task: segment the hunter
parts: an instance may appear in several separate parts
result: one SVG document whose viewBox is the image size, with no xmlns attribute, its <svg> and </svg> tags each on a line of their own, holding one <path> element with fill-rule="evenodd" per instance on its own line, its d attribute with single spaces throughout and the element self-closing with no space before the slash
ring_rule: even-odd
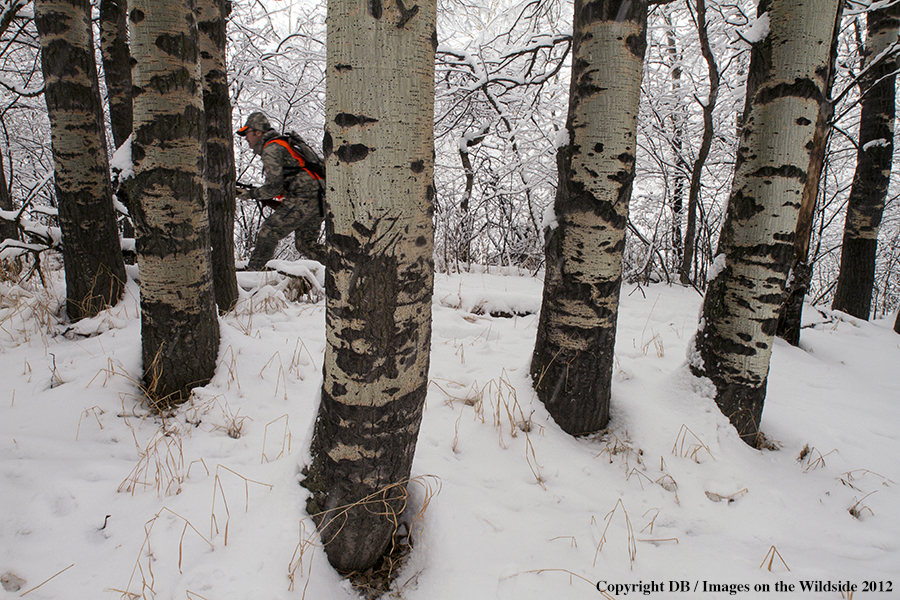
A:
<svg viewBox="0 0 900 600">
<path fill-rule="evenodd" d="M 239 189 L 238 194 L 239 199 L 253 199 L 275 210 L 264 221 L 259 231 L 256 244 L 247 266 L 247 270 L 263 270 L 266 264 L 273 256 L 279 241 L 294 231 L 296 248 L 303 257 L 324 263 L 324 248 L 318 241 L 324 214 L 322 198 L 324 180 L 309 168 L 288 138 L 277 133 L 263 112 L 252 112 L 237 134 L 244 137 L 254 154 L 262 157 L 265 184 L 261 186 Z"/>
</svg>

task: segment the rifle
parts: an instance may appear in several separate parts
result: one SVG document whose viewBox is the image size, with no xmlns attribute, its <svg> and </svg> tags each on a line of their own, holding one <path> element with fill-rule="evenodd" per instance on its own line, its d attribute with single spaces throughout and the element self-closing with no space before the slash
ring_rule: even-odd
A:
<svg viewBox="0 0 900 600">
<path fill-rule="evenodd" d="M 239 189 L 253 189 L 253 185 L 245 183 L 238 181 L 235 182 L 235 187 Z M 263 214 L 263 203 L 258 199 L 254 199 L 254 200 L 261 214 Z"/>
<path fill-rule="evenodd" d="M 254 199 L 259 209 L 261 214 L 264 207 L 267 207 L 272 209 L 276 208 L 280 205 L 280 201 L 281 197 L 279 197 L 273 200 L 266 200 Z M 236 188 L 245 189 L 253 189 L 255 186 L 245 183 L 239 181 L 235 183 Z"/>
</svg>

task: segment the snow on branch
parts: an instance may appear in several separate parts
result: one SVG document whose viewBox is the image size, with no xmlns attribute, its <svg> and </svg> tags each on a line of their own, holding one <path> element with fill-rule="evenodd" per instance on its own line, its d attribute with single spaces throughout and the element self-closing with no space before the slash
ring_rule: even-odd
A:
<svg viewBox="0 0 900 600">
<path fill-rule="evenodd" d="M 748 44 L 752 45 L 762 41 L 768 36 L 770 28 L 770 20 L 769 13 L 765 12 L 750 23 L 748 28 L 742 31 L 737 32 L 738 37 Z"/>
<path fill-rule="evenodd" d="M 487 86 L 500 86 L 503 93 L 517 87 L 538 86 L 543 85 L 559 73 L 571 48 L 572 36 L 567 34 L 537 34 L 527 39 L 522 44 L 508 47 L 496 52 L 486 47 L 479 48 L 477 55 L 462 49 L 456 49 L 444 44 L 439 45 L 436 51 L 439 65 L 451 73 L 462 73 L 469 79 L 461 89 L 468 92 L 486 90 Z M 522 58 L 524 65 L 516 64 Z"/>
<path fill-rule="evenodd" d="M 899 3 L 900 0 L 846 0 L 846 6 L 843 12 L 844 17 L 861 15 L 871 11 L 887 9 Z"/>
<path fill-rule="evenodd" d="M 32 206 L 33 199 L 44 185 L 51 181 L 53 177 L 53 171 L 49 171 L 31 191 L 19 210 L 0 210 L 0 220 L 14 223 L 27 242 L 11 239 L 0 240 L 0 259 L 5 259 L 20 256 L 26 253 L 36 255 L 47 250 L 62 248 L 62 235 L 59 227 L 47 226 L 28 217 L 35 215 L 41 215 L 53 218 L 58 217 L 58 211 L 55 207 L 43 206 Z"/>
<path fill-rule="evenodd" d="M 44 85 L 36 89 L 26 89 L 16 85 L 7 83 L 0 78 L 0 86 L 11 92 L 20 96 L 30 98 L 39 96 L 44 93 Z"/>
<path fill-rule="evenodd" d="M 4 33 L 14 19 L 18 16 L 26 16 L 30 17 L 31 15 L 25 15 L 23 9 L 28 4 L 28 0 L 5 0 L 0 3 L 0 36 Z"/>
</svg>

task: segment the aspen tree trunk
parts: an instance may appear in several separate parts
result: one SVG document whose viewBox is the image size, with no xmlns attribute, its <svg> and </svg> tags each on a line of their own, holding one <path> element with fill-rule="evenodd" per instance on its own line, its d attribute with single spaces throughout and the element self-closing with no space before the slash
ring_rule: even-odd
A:
<svg viewBox="0 0 900 600">
<path fill-rule="evenodd" d="M 117 303 L 124 289 L 125 271 L 113 210 L 104 125 L 90 19 L 91 9 L 89 0 L 37 0 L 35 4 L 35 21 L 41 41 L 41 60 L 46 100 L 51 126 L 51 142 L 54 158 L 55 182 L 63 241 L 63 255 L 66 277 L 67 315 L 72 321 L 95 315 L 106 306 Z"/>
<path fill-rule="evenodd" d="M 762 443 L 759 431 L 773 341 L 785 280 L 793 255 L 795 227 L 807 173 L 820 102 L 824 99 L 831 38 L 839 0 L 771 0 L 765 4 L 770 20 L 769 35 L 755 46 L 748 78 L 758 77 L 758 85 L 747 86 L 756 92 L 749 98 L 739 145 L 736 170 L 714 270 L 706 293 L 690 366 L 696 376 L 708 377 L 716 387 L 716 403 L 749 445 Z"/>
<path fill-rule="evenodd" d="M 312 493 L 306 508 L 316 521 L 330 562 L 339 571 L 364 571 L 382 556 L 395 529 L 410 472 L 426 394 L 431 334 L 432 261 L 434 60 L 436 1 L 420 0 L 408 7 L 402 2 L 332 0 L 328 7 L 326 131 L 324 145 L 328 173 L 326 231 L 329 247 L 326 278 L 326 348 L 322 396 L 311 450 L 313 461 L 304 484 Z"/>
<path fill-rule="evenodd" d="M 473 220 L 471 212 L 471 200 L 474 187 L 474 172 L 468 150 L 460 148 L 459 153 L 465 176 L 465 190 L 460 206 L 460 230 L 457 234 L 458 242 L 455 256 L 457 263 L 461 262 L 466 265 L 466 270 L 470 270 L 472 261 L 471 250 L 473 235 Z"/>
<path fill-rule="evenodd" d="M 689 185 L 686 174 L 689 169 L 684 157 L 684 147 L 687 107 L 681 104 L 682 94 L 681 76 L 682 72 L 681 64 L 682 56 L 678 49 L 677 32 L 671 18 L 667 6 L 662 6 L 663 16 L 666 27 L 666 50 L 670 61 L 667 65 L 672 82 L 671 89 L 675 104 L 670 117 L 672 124 L 672 146 L 674 150 L 675 173 L 672 194 L 672 217 L 670 246 L 674 253 L 672 265 L 676 271 L 682 268 L 685 242 L 683 241 L 682 228 L 685 213 L 684 198 Z M 649 276 L 653 261 L 647 260 L 647 275 Z"/>
<path fill-rule="evenodd" d="M 569 141 L 558 153 L 559 182 L 555 204 L 558 225 L 547 233 L 546 270 L 541 313 L 530 372 L 538 395 L 561 428 L 574 436 L 599 431 L 608 423 L 614 345 L 621 280 L 624 239 L 635 168 L 636 129 L 646 37 L 647 1 L 611 0 L 575 1 L 572 70 L 567 127 Z"/>
<path fill-rule="evenodd" d="M 857 166 L 848 201 L 842 249 L 840 271 L 832 308 L 846 312 L 858 318 L 868 320 L 870 315 L 872 291 L 874 286 L 877 243 L 891 173 L 894 143 L 896 58 L 873 65 L 861 81 L 862 93 Z M 887 8 L 871 11 L 867 16 L 866 63 L 870 62 L 898 40 L 898 27 L 900 23 L 900 5 L 895 4 Z"/>
<path fill-rule="evenodd" d="M 99 12 L 100 38 L 100 45 L 104 75 L 107 91 L 111 130 L 116 150 L 123 145 L 132 133 L 133 127 L 133 110 L 131 64 L 127 24 L 127 0 L 100 0 Z M 128 195 L 127 182 L 120 180 L 118 174 L 114 174 L 113 185 L 114 196 L 132 212 Z M 126 238 L 135 238 L 135 233 L 132 219 L 123 219 L 122 224 L 122 236 Z M 127 262 L 134 263 L 134 257 L 126 254 Z"/>
<path fill-rule="evenodd" d="M 224 0 L 197 0 L 198 25 L 203 86 L 203 97 L 206 122 L 206 150 L 207 168 L 205 181 L 209 214 L 212 255 L 213 279 L 216 302 L 220 311 L 228 311 L 236 304 L 238 297 L 234 258 L 235 172 L 232 124 L 232 111 L 226 74 L 226 18 L 230 5 Z"/>
<path fill-rule="evenodd" d="M 132 144 L 135 173 L 135 219 L 138 232 L 137 247 L 141 279 L 142 351 L 144 366 L 144 383 L 151 405 L 161 411 L 188 399 L 191 388 L 207 383 L 214 371 L 219 339 L 210 263 L 208 219 L 203 182 L 203 143 L 205 135 L 197 33 L 193 0 L 135 0 L 129 13 L 132 52 L 136 62 L 134 70 L 134 136 Z"/>
<path fill-rule="evenodd" d="M 3 155 L 0 151 L 0 210 L 9 211 L 13 211 L 13 203 L 6 180 Z M 15 240 L 19 238 L 17 225 L 11 221 L 0 219 L 0 244 L 6 239 L 11 239 Z"/>
<path fill-rule="evenodd" d="M 110 126 L 116 148 L 120 147 L 132 133 L 133 124 L 132 101 L 131 55 L 128 44 L 127 15 L 127 0 L 101 0 L 99 13 L 100 19 L 100 44 L 109 104 Z"/>
<path fill-rule="evenodd" d="M 825 90 L 819 109 L 814 136 L 810 150 L 810 163 L 802 194 L 794 241 L 794 257 L 786 284 L 777 329 L 777 335 L 792 345 L 799 347 L 803 304 L 812 279 L 812 266 L 809 262 L 809 251 L 821 177 L 824 168 L 834 113 L 834 104 L 831 97 L 835 75 L 842 10 L 838 10 L 834 24 Z"/>
<path fill-rule="evenodd" d="M 709 90 L 706 104 L 702 106 L 704 128 L 698 153 L 693 165 L 689 189 L 686 230 L 684 238 L 684 247 L 680 269 L 680 280 L 683 285 L 689 285 L 693 282 L 692 269 L 697 242 L 696 224 L 703 170 L 710 151 L 714 132 L 713 115 L 717 101 L 720 79 L 718 68 L 708 37 L 705 0 L 696 0 L 698 35 L 702 54 L 707 64 L 709 79 Z"/>
</svg>

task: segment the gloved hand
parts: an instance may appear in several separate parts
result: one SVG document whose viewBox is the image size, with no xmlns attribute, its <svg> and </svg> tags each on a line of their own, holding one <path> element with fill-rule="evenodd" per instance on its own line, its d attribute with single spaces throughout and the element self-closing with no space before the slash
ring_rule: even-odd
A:
<svg viewBox="0 0 900 600">
<path fill-rule="evenodd" d="M 251 192 L 252 190 L 248 188 L 237 188 L 236 192 L 236 196 L 238 200 L 252 200 Z"/>
</svg>

